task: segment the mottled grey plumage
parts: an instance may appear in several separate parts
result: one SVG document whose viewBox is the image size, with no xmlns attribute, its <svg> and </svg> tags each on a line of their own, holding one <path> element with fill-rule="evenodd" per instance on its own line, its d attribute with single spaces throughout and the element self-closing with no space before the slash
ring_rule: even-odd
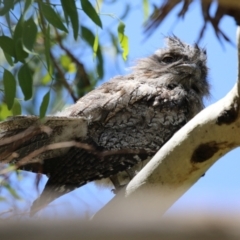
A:
<svg viewBox="0 0 240 240">
<path fill-rule="evenodd" d="M 206 52 L 198 47 L 185 44 L 175 37 L 168 37 L 167 42 L 167 48 L 157 50 L 154 55 L 139 60 L 132 73 L 125 76 L 118 76 L 82 97 L 77 103 L 66 109 L 55 117 L 46 118 L 45 126 L 49 126 L 53 132 L 48 134 L 39 130 L 27 135 L 20 140 L 11 142 L 0 147 L 1 161 L 6 160 L 12 152 L 18 153 L 18 157 L 13 157 L 13 161 L 17 162 L 29 153 L 46 145 L 59 142 L 75 140 L 85 145 L 46 151 L 32 158 L 25 167 L 25 169 L 43 173 L 48 175 L 49 179 L 41 196 L 33 204 L 32 211 L 35 212 L 56 198 L 85 184 L 92 181 L 110 177 L 116 187 L 120 187 L 122 175 L 118 174 L 125 171 L 131 179 L 135 173 L 135 166 L 140 162 L 152 156 L 171 138 L 173 134 L 200 111 L 203 107 L 203 97 L 209 95 L 209 85 L 207 81 Z M 21 117 L 12 119 L 0 125 L 2 132 L 2 139 L 13 136 L 35 123 L 35 129 L 39 129 L 36 117 Z M 38 162 L 42 163 L 39 169 Z"/>
</svg>

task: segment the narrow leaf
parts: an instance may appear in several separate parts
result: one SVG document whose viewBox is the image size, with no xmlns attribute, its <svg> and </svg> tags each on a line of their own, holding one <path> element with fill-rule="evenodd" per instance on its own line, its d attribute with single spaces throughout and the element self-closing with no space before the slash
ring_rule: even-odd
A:
<svg viewBox="0 0 240 240">
<path fill-rule="evenodd" d="M 85 41 L 89 44 L 89 46 L 93 47 L 95 37 L 91 30 L 83 26 L 82 25 L 81 30 L 82 36 Z"/>
<path fill-rule="evenodd" d="M 91 30 L 90 30 L 87 28 L 83 26 L 82 25 L 81 30 L 82 36 L 85 41 L 93 48 L 94 43 L 95 39 L 95 37 Z M 100 79 L 101 78 L 102 78 L 104 74 L 103 63 L 103 59 L 101 50 L 100 46 L 98 46 L 97 53 L 98 64 L 97 65 L 97 71 Z"/>
<path fill-rule="evenodd" d="M 24 11 L 25 14 L 26 12 L 32 4 L 33 2 L 33 0 L 25 0 Z"/>
<path fill-rule="evenodd" d="M 32 51 L 36 38 L 37 34 L 37 27 L 33 19 L 34 18 L 30 18 L 26 21 L 24 21 L 23 26 L 23 44 L 24 46 L 27 50 Z"/>
<path fill-rule="evenodd" d="M 100 27 L 102 28 L 102 23 L 100 18 L 98 14 L 92 5 L 89 1 L 90 0 L 81 0 L 82 9 L 91 20 Z"/>
<path fill-rule="evenodd" d="M 8 53 L 4 52 L 3 52 L 6 59 L 10 66 L 13 66 L 14 64 L 12 58 Z"/>
<path fill-rule="evenodd" d="M 25 101 L 31 99 L 33 92 L 33 82 L 32 73 L 27 64 L 25 63 L 19 70 L 18 74 L 18 78 L 19 84 L 24 95 L 24 99 Z"/>
<path fill-rule="evenodd" d="M 5 69 L 4 68 L 3 81 L 4 87 L 5 99 L 7 106 L 9 110 L 11 109 L 13 105 L 16 92 L 16 81 L 14 77 L 11 72 Z"/>
<path fill-rule="evenodd" d="M 65 1 L 67 0 L 61 0 L 62 5 L 65 16 L 65 18 L 67 18 L 69 17 L 73 28 L 74 38 L 76 40 L 78 36 L 79 28 L 79 21 L 77 9 L 75 2 L 75 0 L 71 0 Z M 66 20 L 67 22 L 67 19 Z"/>
<path fill-rule="evenodd" d="M 11 12 L 7 12 L 5 15 L 5 19 L 9 30 L 11 34 L 11 37 L 13 35 L 12 22 L 11 18 L 9 13 Z"/>
<path fill-rule="evenodd" d="M 124 33 L 125 28 L 125 24 L 122 22 L 120 22 L 118 26 L 118 37 L 120 45 L 123 51 L 122 54 L 123 59 L 126 61 L 129 51 L 128 38 Z"/>
<path fill-rule="evenodd" d="M 17 116 L 15 115 L 21 115 L 22 112 L 20 103 L 19 102 L 15 97 L 13 107 L 12 106 L 12 111 L 13 115 Z"/>
<path fill-rule="evenodd" d="M 23 17 L 19 17 L 21 18 L 18 20 L 14 30 L 13 37 L 13 39 L 17 39 L 22 38 L 23 34 L 23 27 L 22 29 L 23 25 Z"/>
<path fill-rule="evenodd" d="M 4 120 L 8 117 L 13 115 L 11 110 L 8 110 L 8 108 L 6 104 L 7 103 L 2 103 L 0 106 L 0 121 Z"/>
<path fill-rule="evenodd" d="M 50 24 L 51 24 L 55 27 L 59 29 L 68 33 L 68 31 L 64 24 L 63 24 L 61 19 L 60 17 L 50 5 L 43 3 L 41 4 L 42 8 L 42 11 L 44 16 Z"/>
<path fill-rule="evenodd" d="M 22 43 L 23 37 L 23 20 L 24 19 L 20 18 L 15 28 L 13 35 L 14 44 L 15 48 L 15 55 L 16 53 L 15 61 L 22 61 L 26 58 L 28 57 L 28 53 L 24 51 L 23 46 L 23 41 Z"/>
<path fill-rule="evenodd" d="M 50 92 L 51 91 L 47 92 L 43 98 L 40 108 L 40 118 L 41 118 L 45 117 L 47 109 L 49 104 L 50 96 Z"/>
<path fill-rule="evenodd" d="M 15 46 L 15 51 L 16 55 L 15 62 L 19 61 L 23 62 L 25 58 L 26 59 L 28 56 L 28 54 L 25 50 L 24 52 L 23 46 L 22 39 L 18 39 L 17 41 L 16 39 Z"/>
<path fill-rule="evenodd" d="M 100 79 L 103 78 L 104 74 L 103 61 L 102 54 L 98 54 L 98 61 L 97 68 L 98 76 Z"/>
<path fill-rule="evenodd" d="M 14 48 L 15 48 L 14 44 L 14 40 L 13 39 L 6 36 L 0 36 L 0 47 L 2 48 L 3 52 L 9 54 L 10 56 L 15 57 L 15 52 Z"/>
<path fill-rule="evenodd" d="M 148 19 L 149 13 L 149 0 L 142 0 L 143 9 L 144 17 L 144 22 Z"/>
<path fill-rule="evenodd" d="M 50 64 L 50 50 L 51 46 L 50 41 L 50 26 L 48 25 L 47 29 L 46 29 L 44 38 L 45 52 L 46 61 L 48 70 L 49 72 L 51 67 Z"/>
<path fill-rule="evenodd" d="M 59 58 L 62 68 L 63 66 L 64 70 L 69 72 L 72 73 L 76 72 L 76 67 L 75 63 L 72 62 L 71 58 L 67 55 L 61 55 L 60 60 Z"/>
<path fill-rule="evenodd" d="M 94 52 L 93 56 L 95 59 L 96 56 L 99 44 L 99 38 L 97 33 L 95 36 L 93 47 L 93 54 Z"/>
</svg>

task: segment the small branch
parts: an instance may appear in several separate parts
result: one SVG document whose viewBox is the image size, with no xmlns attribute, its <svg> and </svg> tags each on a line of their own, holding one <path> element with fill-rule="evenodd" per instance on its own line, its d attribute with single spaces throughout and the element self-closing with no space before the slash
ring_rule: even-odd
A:
<svg viewBox="0 0 240 240">
<path fill-rule="evenodd" d="M 74 94 L 74 93 L 72 89 L 68 83 L 64 75 L 64 73 L 61 68 L 60 68 L 53 55 L 51 51 L 50 54 L 50 56 L 55 68 L 57 71 L 60 77 L 60 80 L 64 86 L 68 91 L 72 98 L 75 103 L 78 99 Z"/>
<path fill-rule="evenodd" d="M 72 61 L 73 62 L 75 63 L 77 67 L 77 72 L 78 70 L 81 79 L 84 83 L 85 88 L 86 87 L 91 85 L 91 82 L 85 69 L 83 64 L 62 44 L 62 42 L 57 30 L 55 30 L 56 34 L 56 38 L 59 44 L 59 45 L 66 53 L 68 55 Z"/>
</svg>

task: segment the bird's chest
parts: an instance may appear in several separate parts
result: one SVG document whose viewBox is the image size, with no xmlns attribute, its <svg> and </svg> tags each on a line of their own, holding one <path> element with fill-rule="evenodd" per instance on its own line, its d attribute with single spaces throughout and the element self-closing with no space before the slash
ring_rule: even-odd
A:
<svg viewBox="0 0 240 240">
<path fill-rule="evenodd" d="M 143 103 L 130 105 L 120 111 L 106 121 L 94 123 L 89 126 L 89 135 L 97 145 L 106 149 L 134 149 L 157 150 L 181 127 L 187 122 L 187 109 L 170 103 L 164 105 L 164 104 L 154 106 L 152 102 L 150 103 Z"/>
</svg>

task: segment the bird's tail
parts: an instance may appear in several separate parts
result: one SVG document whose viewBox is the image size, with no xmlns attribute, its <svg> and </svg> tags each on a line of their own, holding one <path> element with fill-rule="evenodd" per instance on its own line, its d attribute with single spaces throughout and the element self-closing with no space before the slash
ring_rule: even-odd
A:
<svg viewBox="0 0 240 240">
<path fill-rule="evenodd" d="M 41 194 L 33 203 L 30 210 L 30 215 L 31 217 L 44 208 L 50 203 L 63 195 L 72 191 L 78 187 L 80 187 L 78 185 L 62 184 L 59 183 L 59 184 L 54 183 L 52 187 L 51 184 L 51 179 L 49 179 L 42 193 Z"/>
</svg>

